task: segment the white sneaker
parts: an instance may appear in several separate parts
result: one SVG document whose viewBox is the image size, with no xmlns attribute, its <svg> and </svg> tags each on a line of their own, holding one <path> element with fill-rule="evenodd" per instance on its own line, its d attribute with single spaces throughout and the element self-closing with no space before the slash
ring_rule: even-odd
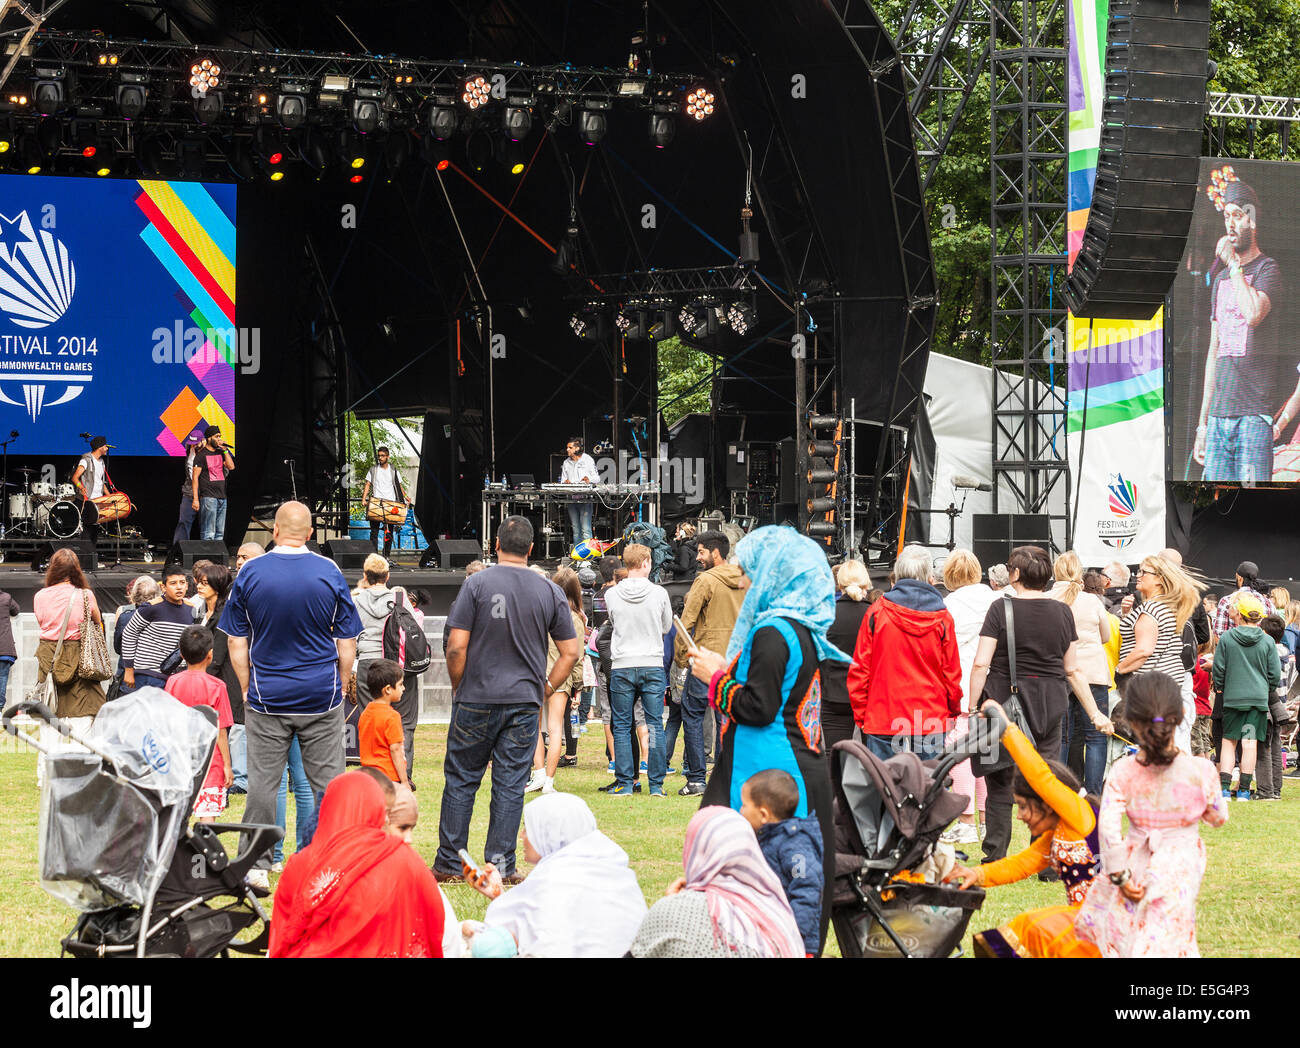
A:
<svg viewBox="0 0 1300 1048">
<path fill-rule="evenodd" d="M 284 869 L 284 862 L 273 862 L 270 872 L 278 874 L 282 873 Z"/>
<path fill-rule="evenodd" d="M 546 779 L 544 771 L 534 770 L 532 773 L 524 791 L 526 793 L 536 792 L 543 789 Z"/>
<path fill-rule="evenodd" d="M 269 872 L 264 869 L 252 869 L 246 875 L 245 879 L 246 883 L 252 887 L 269 891 L 270 887 L 269 876 Z"/>
<path fill-rule="evenodd" d="M 959 844 L 974 844 L 980 842 L 980 835 L 974 824 L 959 822 L 952 829 L 953 835 L 950 839 L 950 843 Z"/>
<path fill-rule="evenodd" d="M 552 794 L 557 792 L 554 783 L 554 779 L 550 777 L 546 777 L 543 785 L 541 789 L 542 794 Z"/>
</svg>

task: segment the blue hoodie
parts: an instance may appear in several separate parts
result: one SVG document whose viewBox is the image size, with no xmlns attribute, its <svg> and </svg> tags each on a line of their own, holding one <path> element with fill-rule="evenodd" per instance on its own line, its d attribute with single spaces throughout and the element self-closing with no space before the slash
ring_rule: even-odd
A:
<svg viewBox="0 0 1300 1048">
<path fill-rule="evenodd" d="M 938 589 L 929 583 L 913 579 L 902 579 L 897 581 L 894 587 L 884 594 L 884 598 L 895 604 L 917 611 L 930 612 L 944 610 L 946 606 Z"/>
<path fill-rule="evenodd" d="M 824 883 L 823 856 L 823 837 L 816 813 L 810 813 L 807 817 L 787 819 L 758 827 L 757 833 L 760 849 L 780 882 L 793 912 L 807 953 L 816 954 L 819 946 L 820 928 Z"/>
</svg>

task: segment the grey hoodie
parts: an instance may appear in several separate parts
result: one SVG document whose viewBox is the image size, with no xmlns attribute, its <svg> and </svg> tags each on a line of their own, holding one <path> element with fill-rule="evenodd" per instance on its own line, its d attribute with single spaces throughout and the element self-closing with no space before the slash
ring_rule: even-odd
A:
<svg viewBox="0 0 1300 1048">
<path fill-rule="evenodd" d="M 606 592 L 606 605 L 612 626 L 611 645 L 611 666 L 613 670 L 646 667 L 662 668 L 664 664 L 664 638 L 672 628 L 671 607 L 667 591 L 645 578 L 627 578 Z"/>
<path fill-rule="evenodd" d="M 353 599 L 364 629 L 357 643 L 357 661 L 383 658 L 383 626 L 394 605 L 394 590 L 384 586 L 374 586 L 355 593 Z"/>
</svg>

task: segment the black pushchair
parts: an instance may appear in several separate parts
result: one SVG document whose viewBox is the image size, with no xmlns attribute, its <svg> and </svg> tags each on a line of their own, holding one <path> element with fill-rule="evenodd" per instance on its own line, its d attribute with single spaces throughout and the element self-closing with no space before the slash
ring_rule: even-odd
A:
<svg viewBox="0 0 1300 1048">
<path fill-rule="evenodd" d="M 923 761 L 914 753 L 902 753 L 882 761 L 857 740 L 837 742 L 831 758 L 841 762 L 842 776 L 835 797 L 836 870 L 832 900 L 832 920 L 843 957 L 947 957 L 961 942 L 972 914 L 982 906 L 985 892 L 980 888 L 958 889 L 941 885 L 893 879 L 905 871 L 915 871 L 932 856 L 941 833 L 965 808 L 970 798 L 949 791 L 951 768 L 997 743 L 1003 725 L 973 717 L 970 731 L 936 761 Z"/>
<path fill-rule="evenodd" d="M 169 956 L 198 957 L 265 952 L 270 923 L 258 900 L 269 893 L 246 884 L 245 877 L 255 861 L 283 835 L 275 826 L 188 823 L 191 811 L 204 782 L 217 740 L 216 713 L 210 709 L 187 707 L 162 690 L 148 686 L 103 706 L 88 734 L 76 734 L 41 702 L 24 702 L 5 710 L 0 720 L 5 730 L 40 750 L 46 760 L 39 815 L 39 866 L 43 889 L 83 912 L 72 932 L 62 940 L 63 951 L 76 957 Z M 51 749 L 20 731 L 13 718 L 23 712 L 40 719 L 85 749 Z M 229 857 L 220 835 L 243 832 L 243 851 Z"/>
</svg>

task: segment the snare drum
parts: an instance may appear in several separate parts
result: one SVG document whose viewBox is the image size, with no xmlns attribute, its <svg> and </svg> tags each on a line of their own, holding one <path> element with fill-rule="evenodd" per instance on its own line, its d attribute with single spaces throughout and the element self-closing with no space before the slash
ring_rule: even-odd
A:
<svg viewBox="0 0 1300 1048">
<path fill-rule="evenodd" d="M 31 497 L 25 494 L 14 494 L 9 497 L 8 509 L 11 520 L 27 520 L 33 516 L 33 506 Z"/>
<path fill-rule="evenodd" d="M 64 500 L 71 500 L 77 497 L 77 491 L 75 487 L 72 483 L 63 483 L 58 485 L 57 490 L 57 498 Z"/>
<path fill-rule="evenodd" d="M 45 526 L 49 533 L 57 538 L 69 539 L 74 537 L 82 531 L 82 514 L 76 503 L 66 500 L 60 500 L 47 507 Z"/>
<path fill-rule="evenodd" d="M 112 522 L 123 520 L 129 517 L 134 508 L 128 496 L 121 492 L 114 492 L 87 501 L 86 510 L 90 523 L 101 525 Z"/>
<path fill-rule="evenodd" d="M 405 503 L 380 499 L 372 497 L 368 502 L 366 516 L 370 522 L 382 522 L 399 526 L 404 524 L 407 514 L 407 507 Z"/>
<path fill-rule="evenodd" d="M 31 494 L 34 499 L 40 502 L 52 502 L 56 501 L 58 497 L 55 485 L 48 482 L 33 482 L 30 486 Z"/>
</svg>

